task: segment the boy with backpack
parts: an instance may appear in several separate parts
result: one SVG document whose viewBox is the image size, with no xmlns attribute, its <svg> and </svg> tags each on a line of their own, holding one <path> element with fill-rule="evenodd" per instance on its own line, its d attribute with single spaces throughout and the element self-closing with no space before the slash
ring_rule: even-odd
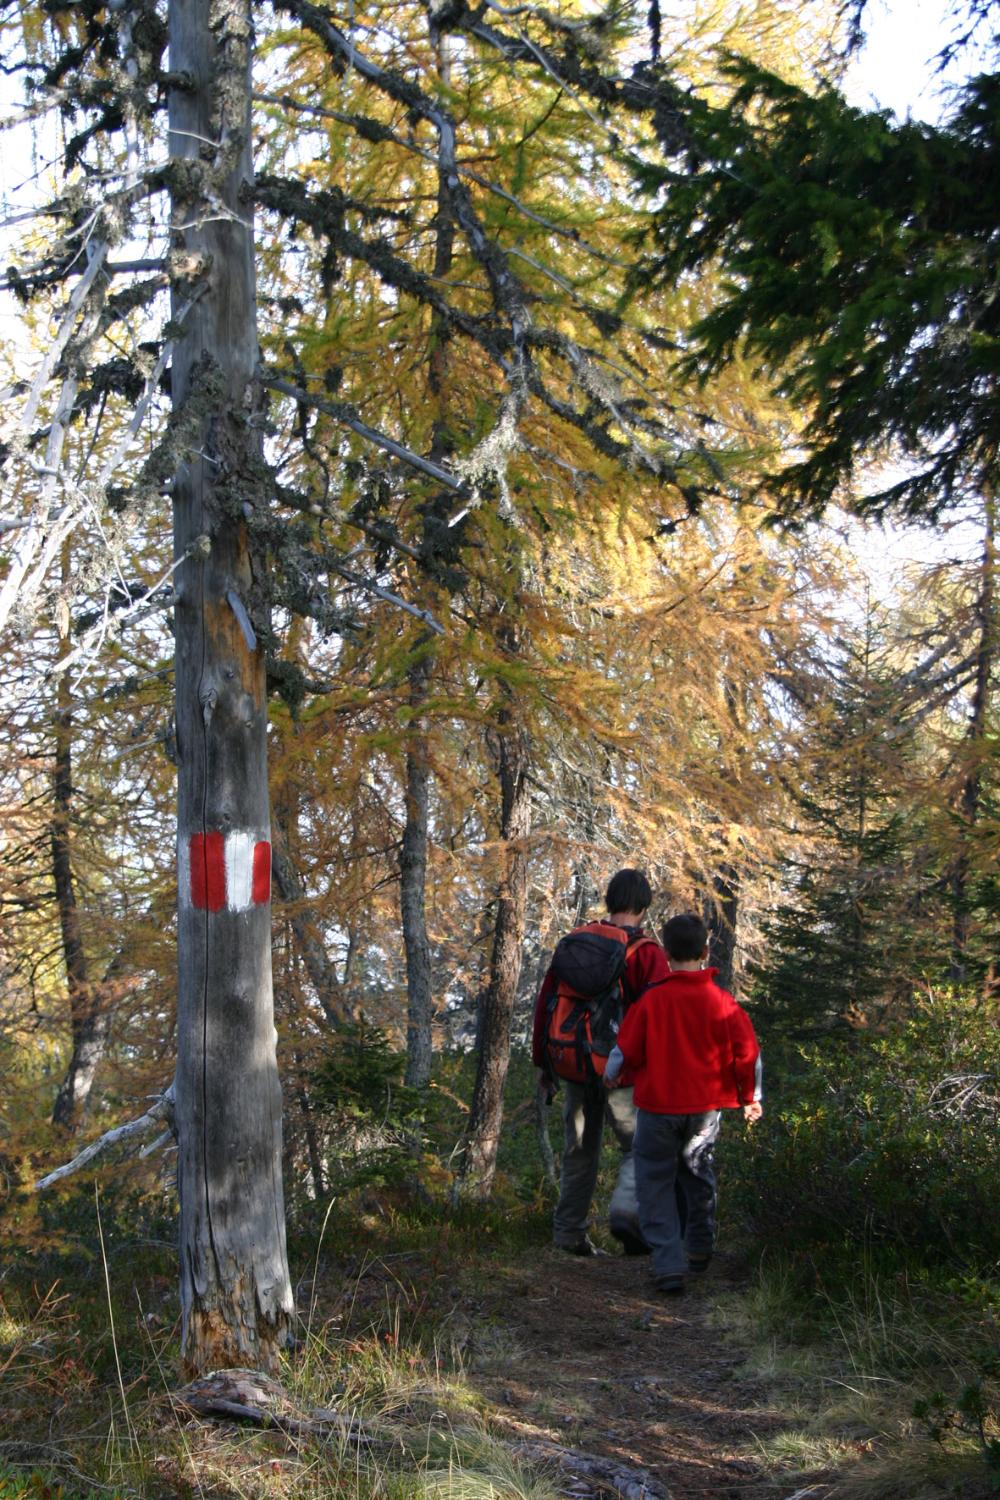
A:
<svg viewBox="0 0 1000 1500">
<path fill-rule="evenodd" d="M 607 1058 L 613 1047 L 622 1015 L 648 985 L 669 975 L 666 957 L 657 941 L 642 931 L 642 921 L 653 897 L 648 880 L 641 871 L 625 868 L 612 877 L 606 892 L 607 919 L 578 927 L 559 942 L 535 1003 L 532 1054 L 540 1086 L 550 1097 L 560 1082 L 564 1090 L 563 1116 L 565 1132 L 559 1199 L 554 1212 L 554 1243 L 569 1253 L 586 1257 L 601 1253 L 588 1236 L 591 1204 L 598 1173 L 605 1120 L 613 1131 L 623 1154 L 609 1213 L 609 1228 L 628 1254 L 649 1253 L 639 1228 L 632 1152 L 635 1118 L 630 1074 L 623 1072 L 613 1089 L 606 1091 L 601 1083 Z"/>
<path fill-rule="evenodd" d="M 712 1161 L 723 1108 L 741 1108 L 748 1124 L 762 1117 L 760 1053 L 750 1019 L 729 993 L 714 983 L 715 969 L 707 968 L 708 934 L 702 918 L 690 913 L 671 918 L 661 934 L 671 972 L 650 986 L 625 1018 L 604 1073 L 604 1084 L 611 1089 L 624 1066 L 635 1071 L 636 1132 L 633 1150 L 641 1231 L 652 1252 L 656 1290 L 666 1294 L 683 1292 L 685 1270 L 698 1273 L 708 1268 L 714 1246 L 717 1191 Z M 686 1233 L 680 1222 L 676 1193 L 678 1188 L 686 1210 Z"/>
</svg>

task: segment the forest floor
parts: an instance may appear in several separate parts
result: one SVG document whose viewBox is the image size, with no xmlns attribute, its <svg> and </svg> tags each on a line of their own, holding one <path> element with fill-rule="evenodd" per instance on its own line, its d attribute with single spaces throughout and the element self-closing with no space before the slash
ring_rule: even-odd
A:
<svg viewBox="0 0 1000 1500">
<path fill-rule="evenodd" d="M 796 1475 L 785 1482 L 760 1461 L 759 1442 L 787 1429 L 795 1420 L 773 1404 L 773 1391 L 747 1367 L 748 1350 L 725 1324 L 725 1303 L 745 1289 L 749 1273 L 723 1252 L 704 1275 L 689 1277 L 684 1295 L 667 1297 L 654 1292 L 648 1259 L 611 1254 L 579 1259 L 547 1245 L 505 1264 L 492 1263 L 487 1281 L 481 1263 L 466 1276 L 440 1271 L 441 1286 L 433 1288 L 433 1267 L 396 1264 L 387 1277 L 396 1287 L 419 1286 L 425 1311 L 432 1302 L 451 1330 L 452 1347 L 459 1349 L 464 1379 L 484 1401 L 483 1414 L 493 1434 L 505 1443 L 553 1443 L 647 1472 L 670 1500 L 766 1500 L 797 1493 L 818 1500 L 829 1492 L 821 1477 Z M 389 1290 L 384 1268 L 376 1262 L 367 1269 L 351 1314 L 355 1324 L 363 1304 L 385 1306 Z"/>
<path fill-rule="evenodd" d="M 674 1500 L 748 1500 L 777 1494 L 773 1475 L 764 1475 L 752 1457 L 756 1439 L 786 1424 L 787 1418 L 769 1405 L 766 1389 L 741 1371 L 747 1354 L 720 1329 L 712 1311 L 728 1286 L 735 1290 L 742 1278 L 727 1260 L 717 1257 L 707 1275 L 689 1278 L 684 1296 L 665 1297 L 653 1291 L 648 1260 L 614 1255 L 583 1259 L 569 1256 L 552 1247 L 502 1278 L 491 1310 L 509 1342 L 508 1369 L 490 1374 L 473 1369 L 470 1379 L 505 1417 L 493 1419 L 523 1438 L 538 1434 L 649 1471 Z"/>
<path fill-rule="evenodd" d="M 243 1420 L 230 1408 L 198 1409 L 177 1382 L 177 1287 L 168 1243 L 138 1255 L 133 1239 L 112 1247 L 107 1285 L 82 1263 L 57 1282 L 10 1272 L 0 1299 L 0 1500 L 32 1500 L 50 1494 L 68 1500 L 208 1500 L 512 1500 L 640 1500 L 643 1483 L 654 1500 L 987 1500 L 990 1476 L 973 1441 L 956 1454 L 912 1429 L 909 1382 L 851 1372 L 822 1328 L 803 1344 L 789 1308 L 768 1299 L 768 1282 L 725 1249 L 679 1298 L 655 1293 L 648 1260 L 619 1254 L 577 1259 L 540 1240 L 547 1225 L 497 1213 L 424 1223 L 416 1234 L 395 1233 L 390 1214 L 367 1211 L 331 1243 L 298 1244 L 298 1342 L 281 1374 L 277 1411 L 294 1417 L 292 1426 Z M 103 1293 L 115 1298 L 113 1323 Z"/>
</svg>

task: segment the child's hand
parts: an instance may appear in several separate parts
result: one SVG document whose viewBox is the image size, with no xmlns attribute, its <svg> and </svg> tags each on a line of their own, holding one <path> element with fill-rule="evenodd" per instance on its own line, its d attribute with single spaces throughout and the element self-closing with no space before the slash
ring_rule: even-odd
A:
<svg viewBox="0 0 1000 1500">
<path fill-rule="evenodd" d="M 743 1105 L 743 1112 L 744 1118 L 747 1124 L 751 1125 L 762 1117 L 763 1111 L 763 1105 L 758 1101 L 754 1101 Z"/>
</svg>

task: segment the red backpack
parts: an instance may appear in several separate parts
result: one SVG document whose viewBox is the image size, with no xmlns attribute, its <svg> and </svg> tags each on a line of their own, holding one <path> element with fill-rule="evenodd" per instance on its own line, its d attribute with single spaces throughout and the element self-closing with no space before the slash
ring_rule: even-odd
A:
<svg viewBox="0 0 1000 1500">
<path fill-rule="evenodd" d="M 551 1071 L 557 1076 L 575 1082 L 590 1082 L 602 1077 L 624 1013 L 627 987 L 624 975 L 627 956 L 643 944 L 655 941 L 647 936 L 632 937 L 620 927 L 601 921 L 582 925 L 559 940 L 549 970 L 556 984 L 548 1002 L 545 1045 Z"/>
</svg>

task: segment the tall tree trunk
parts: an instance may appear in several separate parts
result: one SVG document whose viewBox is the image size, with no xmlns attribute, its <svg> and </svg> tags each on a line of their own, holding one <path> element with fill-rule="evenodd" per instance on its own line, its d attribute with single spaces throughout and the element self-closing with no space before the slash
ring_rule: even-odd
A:
<svg viewBox="0 0 1000 1500">
<path fill-rule="evenodd" d="M 328 1023 L 334 1031 L 350 1021 L 350 1013 L 336 969 L 309 915 L 306 893 L 290 848 L 290 820 L 282 809 L 276 806 L 272 849 L 274 882 L 282 902 L 287 904 L 290 925 L 312 986 Z"/>
<path fill-rule="evenodd" d="M 295 1087 L 295 1094 L 303 1122 L 303 1130 L 313 1187 L 314 1198 L 318 1200 L 322 1198 L 325 1190 L 324 1177 L 324 1165 L 311 1104 L 306 1086 L 304 1081 L 308 1071 L 306 1062 L 301 1053 L 296 1052 L 294 1057 L 297 1079 Z"/>
<path fill-rule="evenodd" d="M 90 983 L 72 867 L 71 836 L 73 785 L 73 723 L 69 674 L 59 674 L 57 690 L 57 709 L 54 719 L 53 811 L 50 828 L 52 867 L 68 992 L 71 1035 L 71 1056 L 67 1071 L 56 1097 L 52 1116 L 53 1124 L 75 1131 L 85 1110 L 96 1070 L 103 1052 L 105 1027 L 101 1023 L 99 994 Z M 58 611 L 59 657 L 65 654 L 69 637 L 69 611 Z M 68 548 L 63 551 L 63 582 L 67 582 Z"/>
<path fill-rule="evenodd" d="M 856 786 L 855 843 L 853 852 L 854 876 L 851 898 L 850 928 L 846 958 L 845 975 L 850 999 L 841 1019 L 856 1019 L 864 1016 L 866 1003 L 866 952 L 867 930 L 862 901 L 862 894 L 867 884 L 866 842 L 869 830 L 869 787 L 871 767 L 870 720 L 871 716 L 873 633 L 874 629 L 870 585 L 866 583 L 864 654 L 858 741 L 860 749 Z"/>
<path fill-rule="evenodd" d="M 406 761 L 406 818 L 400 858 L 400 906 L 407 972 L 407 1058 L 405 1081 L 411 1087 L 426 1088 L 430 1080 L 433 1057 L 433 1002 L 430 948 L 426 922 L 426 884 L 430 788 L 428 724 L 421 711 L 428 697 L 434 662 L 433 638 L 425 635 L 418 643 L 419 653 L 408 672 L 410 712 Z M 436 310 L 431 319 L 428 358 L 428 384 L 435 411 L 430 457 L 440 463 L 453 449 L 447 418 L 448 394 L 448 322 Z M 447 170 L 439 170 L 435 230 L 434 277 L 444 280 L 451 271 L 454 252 L 455 221 Z M 452 78 L 448 38 L 440 33 L 431 15 L 429 26 L 431 43 L 435 55 L 439 86 L 446 91 Z"/>
<path fill-rule="evenodd" d="M 996 627 L 995 572 L 996 563 L 995 504 L 993 494 L 986 496 L 984 542 L 977 610 L 979 625 L 975 678 L 966 737 L 967 751 L 967 768 L 961 782 L 956 803 L 960 827 L 960 845 L 951 873 L 952 925 L 952 957 L 949 976 L 956 984 L 965 980 L 967 971 L 967 953 L 970 930 L 968 885 L 972 868 L 972 842 L 975 836 L 982 796 L 985 739 L 994 661 Z"/>
<path fill-rule="evenodd" d="M 708 923 L 710 934 L 711 963 L 718 969 L 718 982 L 725 989 L 732 990 L 739 909 L 739 870 L 729 862 L 720 865 L 713 875 L 714 894 L 709 906 Z"/>
<path fill-rule="evenodd" d="M 501 795 L 501 872 L 488 986 L 481 996 L 478 1017 L 478 1066 L 457 1191 L 460 1195 L 483 1199 L 491 1193 L 503 1115 L 504 1090 L 509 1066 L 511 1028 L 523 953 L 527 891 L 528 839 L 531 815 L 528 779 L 530 743 L 526 731 L 519 727 L 509 706 L 501 714 L 499 729 L 499 776 Z"/>
<path fill-rule="evenodd" d="M 406 961 L 408 1006 L 406 1084 L 425 1089 L 430 1079 L 433 1053 L 432 1032 L 433 1005 L 430 952 L 426 923 L 426 880 L 429 827 L 429 776 L 427 727 L 419 709 L 426 700 L 432 658 L 421 655 L 409 670 L 411 717 L 407 728 L 410 736 L 406 758 L 406 819 L 400 857 L 400 905 Z"/>
<path fill-rule="evenodd" d="M 298 833 L 301 793 L 293 783 L 285 783 L 279 795 L 275 796 L 272 815 L 272 871 L 274 884 L 317 999 L 331 1029 L 336 1030 L 351 1020 L 335 963 L 326 949 L 321 930 L 313 920 L 310 900 L 300 873 L 301 860 Z M 294 727 L 288 740 L 271 739 L 271 751 L 287 758 L 295 756 Z M 300 646 L 303 634 L 302 621 L 294 621 L 286 636 L 285 647 L 291 654 Z"/>
<path fill-rule="evenodd" d="M 721 857 L 712 874 L 712 888 L 706 903 L 706 921 L 709 929 L 711 961 L 718 970 L 719 983 L 728 990 L 733 988 L 738 926 L 740 890 L 740 867 L 732 860 Z M 747 717 L 746 686 L 740 688 L 727 670 L 723 676 L 722 685 L 728 720 L 732 728 L 732 745 L 721 744 L 721 768 L 738 793 L 743 785 L 746 750 L 745 723 Z"/>
<path fill-rule="evenodd" d="M 261 581 L 248 542 L 245 517 L 259 491 L 260 451 L 252 422 L 257 361 L 250 118 L 251 10 L 247 0 L 170 0 L 169 19 L 170 69 L 176 80 L 169 99 L 173 296 L 175 313 L 199 291 L 176 345 L 171 377 L 178 446 L 174 491 L 176 696 L 178 759 L 178 1050 L 176 1079 L 183 1361 L 188 1372 L 238 1365 L 271 1370 L 288 1335 L 293 1303 L 287 1264 L 281 1170 L 281 1102 L 276 1060 L 270 949 L 270 844 L 267 777 L 265 664 L 251 622 Z"/>
</svg>

